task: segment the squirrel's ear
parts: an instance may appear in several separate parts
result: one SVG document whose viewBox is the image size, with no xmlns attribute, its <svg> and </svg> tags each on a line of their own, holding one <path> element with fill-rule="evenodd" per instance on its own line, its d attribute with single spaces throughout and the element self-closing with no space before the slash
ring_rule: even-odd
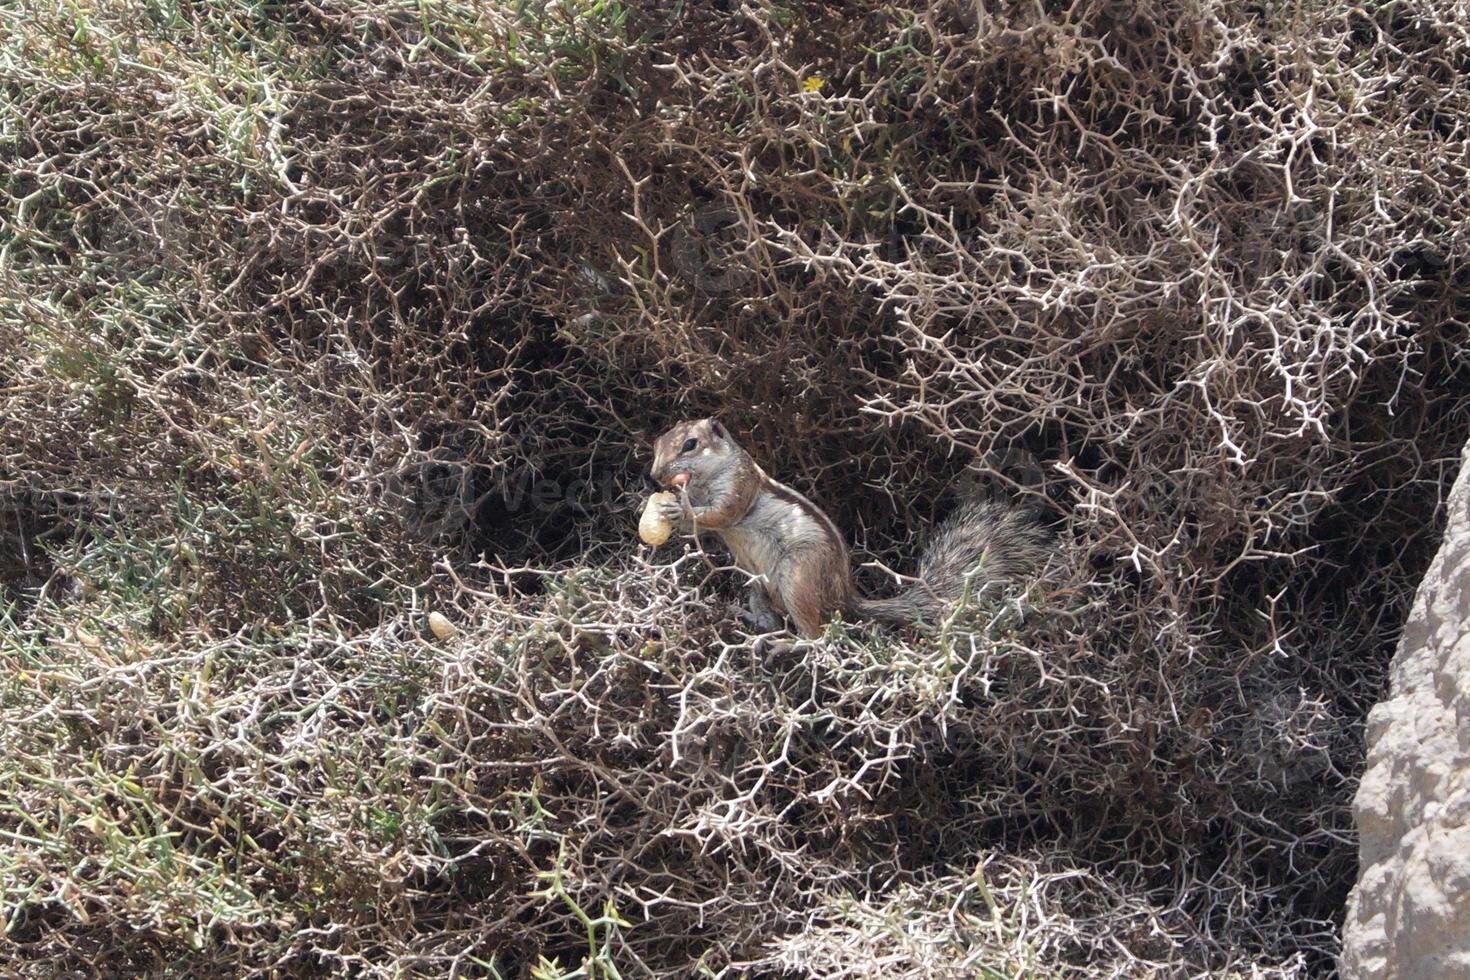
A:
<svg viewBox="0 0 1470 980">
<path fill-rule="evenodd" d="M 711 417 L 709 420 L 709 426 L 711 431 L 717 438 L 724 439 L 728 438 L 727 433 L 717 418 Z"/>
</svg>

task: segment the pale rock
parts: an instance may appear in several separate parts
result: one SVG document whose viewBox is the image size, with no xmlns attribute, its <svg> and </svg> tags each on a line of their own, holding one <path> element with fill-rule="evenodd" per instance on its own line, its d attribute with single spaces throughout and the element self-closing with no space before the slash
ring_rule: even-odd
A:
<svg viewBox="0 0 1470 980">
<path fill-rule="evenodd" d="M 1449 498 L 1447 524 L 1441 548 L 1419 589 L 1391 668 L 1391 694 L 1368 715 L 1366 769 L 1354 803 L 1362 853 L 1359 879 L 1349 898 L 1340 966 L 1350 980 L 1470 980 L 1470 465 L 1464 465 Z"/>
</svg>

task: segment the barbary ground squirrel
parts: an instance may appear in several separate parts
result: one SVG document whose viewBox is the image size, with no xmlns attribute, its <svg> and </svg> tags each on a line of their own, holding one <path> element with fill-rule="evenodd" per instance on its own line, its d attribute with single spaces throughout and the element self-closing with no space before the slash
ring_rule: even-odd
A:
<svg viewBox="0 0 1470 980">
<path fill-rule="evenodd" d="M 906 623 L 936 621 L 940 613 L 962 595 L 968 574 L 976 572 L 973 589 L 991 581 L 1011 579 L 1037 569 L 1051 550 L 1048 534 L 1031 516 L 1003 504 L 975 501 L 964 503 L 940 528 L 920 559 L 916 584 L 892 598 L 876 599 L 860 596 L 853 581 L 847 549 L 841 533 L 823 511 L 799 493 L 769 477 L 714 418 L 678 423 L 656 440 L 650 476 L 657 484 L 682 490 L 680 497 L 658 505 L 660 518 L 686 532 L 709 530 L 718 535 L 731 552 L 738 567 L 753 576 L 751 616 L 762 630 L 779 628 L 778 615 L 787 615 L 805 637 L 819 636 L 827 619 L 839 612 Z"/>
</svg>

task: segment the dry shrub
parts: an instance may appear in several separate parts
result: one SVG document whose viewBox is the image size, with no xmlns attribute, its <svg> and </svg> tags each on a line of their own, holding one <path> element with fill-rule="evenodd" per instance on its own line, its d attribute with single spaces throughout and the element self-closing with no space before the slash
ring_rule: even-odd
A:
<svg viewBox="0 0 1470 980">
<path fill-rule="evenodd" d="M 0 409 L 3 660 L 4 965 L 19 974 L 187 975 L 762 975 L 1296 975 L 1329 971 L 1355 857 L 1347 802 L 1361 761 L 1361 728 L 1439 526 L 1437 510 L 1466 435 L 1468 21 L 1459 5 L 1234 5 L 1153 0 L 1132 4 L 742 5 L 195 2 L 110 3 L 0 8 Z M 1022 594 L 984 595 L 934 632 L 901 636 L 850 625 L 784 655 L 760 652 L 728 609 L 736 583 L 700 555 L 630 550 L 648 438 L 675 417 L 718 412 L 761 460 L 827 506 L 866 556 L 903 571 L 923 531 L 960 492 L 1000 492 L 1038 507 L 1058 532 L 1057 562 Z M 460 634 L 431 642 L 425 610 L 450 612 Z"/>
</svg>

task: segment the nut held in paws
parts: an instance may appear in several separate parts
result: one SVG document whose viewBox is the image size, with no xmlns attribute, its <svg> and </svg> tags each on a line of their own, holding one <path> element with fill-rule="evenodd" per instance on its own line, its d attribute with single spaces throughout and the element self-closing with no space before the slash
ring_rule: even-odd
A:
<svg viewBox="0 0 1470 980">
<path fill-rule="evenodd" d="M 663 503 L 677 500 L 676 494 L 669 492 L 659 492 L 650 496 L 647 500 L 639 522 L 639 535 L 642 541 L 653 546 L 661 545 L 669 539 L 674 526 L 666 522 L 658 516 L 657 509 Z"/>
</svg>

